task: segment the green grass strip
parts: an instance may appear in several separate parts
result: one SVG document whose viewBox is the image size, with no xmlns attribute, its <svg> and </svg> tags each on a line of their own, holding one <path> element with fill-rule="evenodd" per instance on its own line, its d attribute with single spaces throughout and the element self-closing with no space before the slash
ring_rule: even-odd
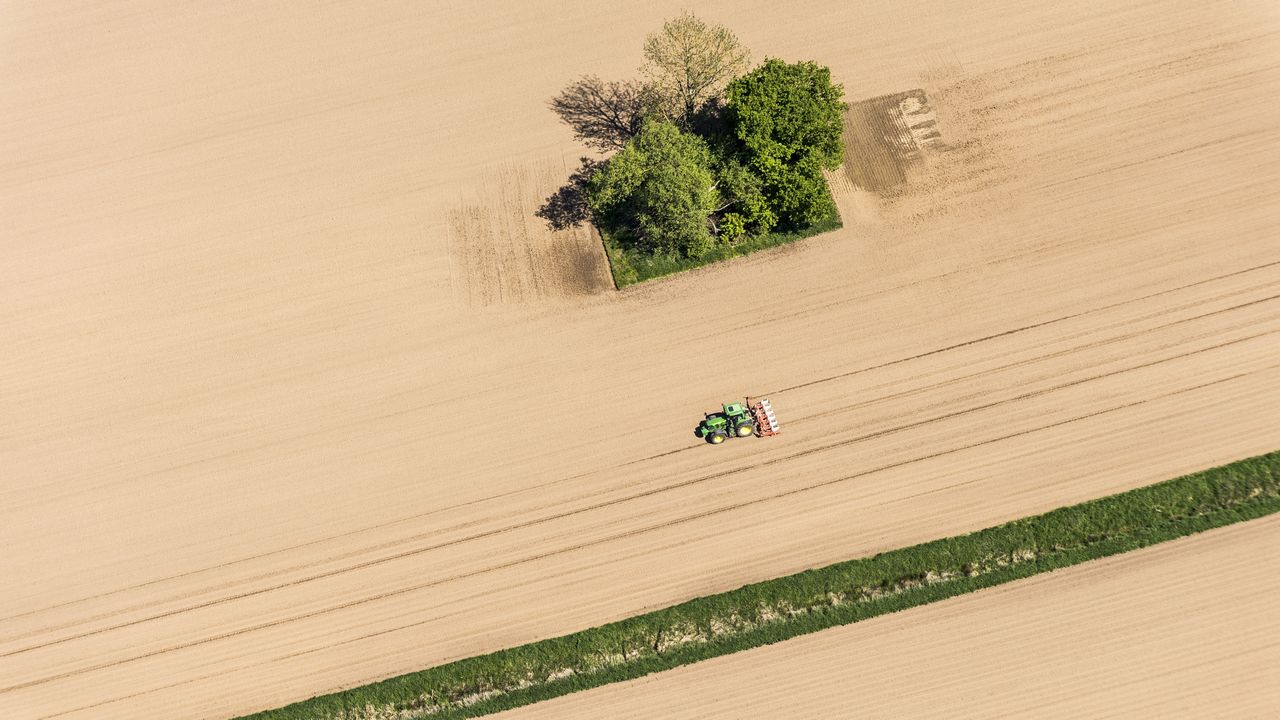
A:
<svg viewBox="0 0 1280 720">
<path fill-rule="evenodd" d="M 365 720 L 375 718 L 467 718 L 487 714 L 874 617 L 1280 511 L 1280 455 L 1279 451 L 956 537 L 942 539 L 755 584 L 587 630 L 462 660 L 249 716 L 248 720 Z"/>
<path fill-rule="evenodd" d="M 600 229 L 601 235 L 615 285 L 619 289 L 630 285 L 673 274 L 773 247 L 788 244 L 798 240 L 839 229 L 843 225 L 837 213 L 801 230 L 790 232 L 780 232 L 743 237 L 733 244 L 717 245 L 708 252 L 695 258 L 685 258 L 675 254 L 648 254 L 624 250 L 611 238 L 606 230 Z"/>
</svg>

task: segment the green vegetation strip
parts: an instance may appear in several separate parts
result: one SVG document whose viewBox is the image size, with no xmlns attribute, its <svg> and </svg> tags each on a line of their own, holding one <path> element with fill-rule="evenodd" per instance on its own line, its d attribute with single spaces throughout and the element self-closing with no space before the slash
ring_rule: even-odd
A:
<svg viewBox="0 0 1280 720">
<path fill-rule="evenodd" d="M 818 221 L 802 230 L 744 236 L 732 244 L 717 245 L 704 254 L 693 257 L 684 257 L 675 253 L 664 253 L 650 254 L 624 249 L 605 230 L 601 231 L 615 285 L 618 289 L 638 283 L 785 244 L 842 228 L 842 223 L 837 213 Z"/>
<path fill-rule="evenodd" d="M 463 660 L 253 715 L 252 720 L 464 718 L 487 714 L 874 617 L 1094 559 L 1128 551 L 1280 511 L 1280 453 L 1276 452 L 954 538 L 947 538 L 747 586 L 600 627 Z"/>
</svg>

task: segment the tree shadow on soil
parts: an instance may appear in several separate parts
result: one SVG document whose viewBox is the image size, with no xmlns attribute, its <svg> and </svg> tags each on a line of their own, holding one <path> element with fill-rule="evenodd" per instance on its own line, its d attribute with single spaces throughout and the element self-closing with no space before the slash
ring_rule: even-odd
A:
<svg viewBox="0 0 1280 720">
<path fill-rule="evenodd" d="M 581 157 L 578 169 L 573 172 L 564 185 L 551 194 L 534 214 L 546 222 L 550 230 L 559 231 L 579 226 L 590 219 L 590 215 L 586 198 L 586 187 L 590 177 L 605 163 L 588 157 Z"/>
</svg>

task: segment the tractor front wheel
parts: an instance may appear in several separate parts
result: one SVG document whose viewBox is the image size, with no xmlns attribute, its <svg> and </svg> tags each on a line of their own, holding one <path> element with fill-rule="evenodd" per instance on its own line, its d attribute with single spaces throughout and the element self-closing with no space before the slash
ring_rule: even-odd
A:
<svg viewBox="0 0 1280 720">
<path fill-rule="evenodd" d="M 724 432 L 717 431 L 710 434 L 707 438 L 708 442 L 712 444 L 720 444 L 724 442 L 727 436 Z"/>
</svg>

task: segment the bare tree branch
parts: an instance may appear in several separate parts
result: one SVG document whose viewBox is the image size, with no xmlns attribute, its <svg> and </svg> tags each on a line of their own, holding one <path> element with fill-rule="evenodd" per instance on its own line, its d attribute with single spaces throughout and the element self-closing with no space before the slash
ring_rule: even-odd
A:
<svg viewBox="0 0 1280 720">
<path fill-rule="evenodd" d="M 702 105 L 720 94 L 731 79 L 748 68 L 750 53 L 730 30 L 718 25 L 710 25 L 685 11 L 678 17 L 665 23 L 661 31 L 647 37 L 644 48 L 645 64 L 643 71 L 660 95 L 667 113 L 688 128 Z"/>
</svg>

